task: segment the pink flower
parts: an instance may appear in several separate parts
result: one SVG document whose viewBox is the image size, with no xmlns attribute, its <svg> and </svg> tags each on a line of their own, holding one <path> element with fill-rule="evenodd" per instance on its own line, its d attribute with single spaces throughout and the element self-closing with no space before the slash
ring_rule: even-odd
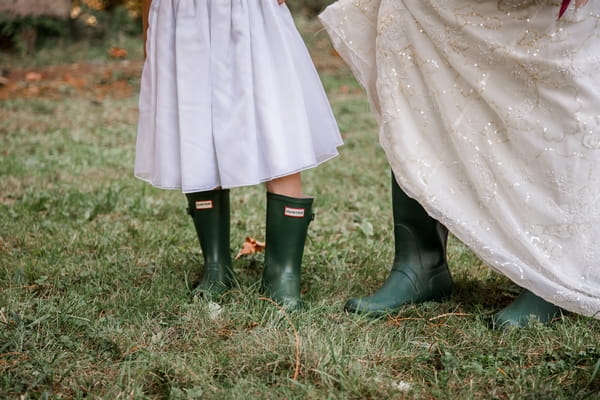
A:
<svg viewBox="0 0 600 400">
<path fill-rule="evenodd" d="M 563 0 L 561 5 L 558 18 L 561 18 L 562 16 L 565 12 L 569 5 L 571 1 L 572 0 Z"/>
<path fill-rule="evenodd" d="M 563 0 L 560 9 L 558 18 L 561 18 L 562 16 L 565 12 L 571 2 L 571 0 Z M 590 1 L 588 0 L 576 0 L 576 7 L 578 8 L 585 5 Z"/>
</svg>

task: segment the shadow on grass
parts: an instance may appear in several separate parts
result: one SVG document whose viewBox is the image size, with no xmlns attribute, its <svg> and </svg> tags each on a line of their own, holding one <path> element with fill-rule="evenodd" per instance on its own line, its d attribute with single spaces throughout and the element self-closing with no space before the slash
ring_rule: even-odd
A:
<svg viewBox="0 0 600 400">
<path fill-rule="evenodd" d="M 454 280 L 454 288 L 452 298 L 453 302 L 460 303 L 463 310 L 470 313 L 479 313 L 483 312 L 491 314 L 503 308 L 509 304 L 517 297 L 520 292 L 520 288 L 509 281 L 502 279 L 486 279 L 484 280 L 473 278 Z"/>
</svg>

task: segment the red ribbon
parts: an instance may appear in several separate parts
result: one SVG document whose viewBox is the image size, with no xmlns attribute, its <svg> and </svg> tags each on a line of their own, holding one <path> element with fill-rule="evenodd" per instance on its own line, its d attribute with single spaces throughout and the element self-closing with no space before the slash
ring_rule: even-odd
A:
<svg viewBox="0 0 600 400">
<path fill-rule="evenodd" d="M 565 12 L 569 5 L 571 1 L 572 0 L 563 0 L 561 6 L 559 13 L 558 19 L 559 17 L 560 19 Z"/>
</svg>

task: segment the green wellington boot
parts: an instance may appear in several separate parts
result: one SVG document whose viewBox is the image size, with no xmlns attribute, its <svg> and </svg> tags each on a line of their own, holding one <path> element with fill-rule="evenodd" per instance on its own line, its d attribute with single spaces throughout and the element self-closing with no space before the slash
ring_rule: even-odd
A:
<svg viewBox="0 0 600 400">
<path fill-rule="evenodd" d="M 235 279 L 233 274 L 230 250 L 230 213 L 229 190 L 214 190 L 209 191 L 185 194 L 188 200 L 188 213 L 192 216 L 204 259 L 204 266 L 200 281 L 193 291 L 194 295 L 207 296 L 218 296 L 234 285 Z"/>
<path fill-rule="evenodd" d="M 301 307 L 300 293 L 301 277 L 301 265 L 308 226 L 313 217 L 312 210 L 313 198 L 294 198 L 267 192 L 266 244 L 264 268 L 262 278 L 262 288 L 264 293 L 287 310 L 294 310 Z"/>
<path fill-rule="evenodd" d="M 447 229 L 437 221 L 429 216 L 419 203 L 405 194 L 400 188 L 392 174 L 392 194 L 395 248 L 395 255 L 391 273 L 381 288 L 372 295 L 366 297 L 349 299 L 345 305 L 345 311 L 379 317 L 398 312 L 403 305 L 428 301 L 441 301 L 451 296 L 452 281 L 446 260 L 446 251 Z"/>
<path fill-rule="evenodd" d="M 514 301 L 502 310 L 494 315 L 492 320 L 494 328 L 520 328 L 526 326 L 530 321 L 535 320 L 545 324 L 550 322 L 556 317 L 561 316 L 561 308 L 553 304 L 546 301 L 540 297 L 525 289 Z"/>
</svg>

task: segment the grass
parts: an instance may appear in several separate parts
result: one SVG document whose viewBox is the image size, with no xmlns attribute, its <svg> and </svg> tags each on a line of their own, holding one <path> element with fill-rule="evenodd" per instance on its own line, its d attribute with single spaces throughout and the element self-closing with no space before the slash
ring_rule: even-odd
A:
<svg viewBox="0 0 600 400">
<path fill-rule="evenodd" d="M 303 285 L 306 310 L 286 316 L 262 298 L 258 288 L 262 259 L 260 254 L 234 262 L 240 286 L 223 297 L 220 306 L 190 299 L 189 290 L 201 271 L 201 256 L 182 194 L 155 189 L 132 177 L 137 110 L 135 97 L 94 99 L 76 94 L 59 99 L 10 99 L 0 103 L 0 328 L 0 398 L 197 399 L 247 398 L 276 399 L 600 399 L 600 321 L 569 314 L 550 326 L 534 325 L 519 331 L 498 332 L 488 329 L 489 316 L 514 298 L 518 289 L 505 278 L 492 272 L 463 245 L 452 237 L 449 244 L 450 265 L 457 285 L 450 302 L 407 306 L 397 317 L 378 321 L 342 313 L 345 298 L 374 291 L 386 276 L 392 256 L 389 168 L 377 142 L 377 130 L 364 95 L 347 70 L 332 60 L 326 38 L 313 23 L 304 21 L 301 26 L 321 68 L 346 143 L 338 158 L 304 174 L 307 192 L 316 196 L 316 219 L 311 225 L 304 260 Z M 264 239 L 264 187 L 250 187 L 232 191 L 232 253 L 236 253 L 246 236 Z M 44 60 L 52 60 L 52 49 L 44 49 Z M 31 60 L 35 66 L 47 61 Z"/>
<path fill-rule="evenodd" d="M 0 67 L 5 68 L 16 68 L 35 67 L 58 63 L 62 64 L 67 63 L 75 63 L 85 60 L 98 63 L 110 60 L 109 51 L 112 47 L 118 47 L 126 50 L 131 57 L 138 58 L 143 57 L 143 47 L 140 43 L 139 39 L 126 34 L 117 32 L 106 39 L 88 38 L 90 39 L 76 41 L 66 38 L 54 38 L 51 40 L 46 40 L 47 44 L 36 51 L 34 55 L 25 53 L 11 52 L 4 52 L 0 51 Z"/>
</svg>

